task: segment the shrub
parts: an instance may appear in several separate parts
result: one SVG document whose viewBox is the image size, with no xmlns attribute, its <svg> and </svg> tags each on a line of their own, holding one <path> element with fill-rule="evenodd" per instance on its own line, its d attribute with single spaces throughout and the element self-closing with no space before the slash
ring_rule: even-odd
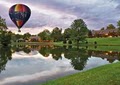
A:
<svg viewBox="0 0 120 85">
<path fill-rule="evenodd" d="M 72 44 L 72 41 L 70 40 L 69 39 L 68 44 Z"/>
<path fill-rule="evenodd" d="M 63 44 L 66 44 L 68 42 L 65 40 L 64 39 Z"/>
</svg>

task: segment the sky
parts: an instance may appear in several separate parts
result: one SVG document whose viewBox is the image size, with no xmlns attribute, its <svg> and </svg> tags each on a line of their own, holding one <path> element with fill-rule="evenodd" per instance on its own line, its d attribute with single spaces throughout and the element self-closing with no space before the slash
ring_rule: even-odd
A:
<svg viewBox="0 0 120 85">
<path fill-rule="evenodd" d="M 0 0 L 0 16 L 5 19 L 8 27 L 12 32 L 18 33 L 18 29 L 17 28 L 13 23 L 9 17 L 9 9 L 12 5 L 17 4 L 24 4 L 28 6 L 31 10 L 31 16 L 29 20 L 27 22 L 22 28 L 21 30 L 22 32 L 20 33 L 24 33 L 28 32 L 32 34 L 37 34 L 45 29 L 52 31 L 53 28 L 58 27 L 63 29 L 63 30 L 69 27 L 75 19 L 83 19 L 87 25 L 88 28 L 92 30 L 97 30 L 107 26 L 108 24 L 112 24 L 116 26 L 117 21 L 120 20 L 120 0 Z"/>
</svg>

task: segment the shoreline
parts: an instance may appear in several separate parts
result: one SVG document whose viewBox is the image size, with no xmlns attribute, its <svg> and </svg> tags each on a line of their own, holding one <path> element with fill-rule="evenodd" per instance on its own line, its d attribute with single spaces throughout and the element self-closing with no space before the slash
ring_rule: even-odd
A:
<svg viewBox="0 0 120 85">
<path fill-rule="evenodd" d="M 55 80 L 49 81 L 41 85 L 79 85 L 77 84 L 82 85 L 89 85 L 87 84 L 92 85 L 119 85 L 120 83 L 120 67 L 119 69 L 120 65 L 120 62 L 116 62 L 118 63 L 109 64 L 95 68 L 82 72 L 81 72 L 74 74 L 64 77 L 60 78 Z"/>
</svg>

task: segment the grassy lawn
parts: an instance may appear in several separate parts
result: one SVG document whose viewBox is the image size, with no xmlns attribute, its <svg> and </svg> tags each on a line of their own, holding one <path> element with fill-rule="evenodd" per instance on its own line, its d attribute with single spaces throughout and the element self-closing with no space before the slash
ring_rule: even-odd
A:
<svg viewBox="0 0 120 85">
<path fill-rule="evenodd" d="M 120 51 L 120 46 L 97 46 L 97 48 L 96 48 L 93 46 L 88 46 L 88 48 L 86 49 L 90 50 L 103 51 L 113 51 L 117 52 Z"/>
<path fill-rule="evenodd" d="M 87 38 L 87 41 L 92 44 L 94 44 L 95 40 L 96 41 L 98 45 L 120 45 L 120 37 L 116 37 L 112 38 Z"/>
<path fill-rule="evenodd" d="M 54 45 L 61 46 L 63 46 L 63 42 L 54 42 Z"/>
<path fill-rule="evenodd" d="M 62 78 L 56 80 L 50 81 L 42 85 L 120 85 L 120 62 L 117 63 L 111 64 L 99 67 L 83 72 L 82 72 L 75 74 Z"/>
<path fill-rule="evenodd" d="M 88 45 L 88 46 L 93 46 L 95 41 L 96 41 L 98 46 L 112 46 L 112 45 L 115 46 L 115 45 L 118 46 L 119 45 L 120 46 L 120 37 L 117 37 L 117 38 L 115 37 L 114 38 L 87 38 L 88 44 L 85 44 L 85 43 L 81 43 L 79 45 L 84 46 L 85 45 L 85 46 Z M 12 44 L 49 44 L 49 43 L 46 42 L 20 42 L 20 43 L 15 43 L 14 42 Z M 54 45 L 63 46 L 63 45 L 69 45 L 69 44 L 63 44 L 63 42 L 54 42 L 54 43 L 52 43 L 52 44 L 54 44 Z M 76 45 L 75 41 L 72 45 Z M 51 43 L 50 44 L 51 44 Z"/>
<path fill-rule="evenodd" d="M 95 45 L 102 46 L 120 46 L 120 37 L 115 37 L 113 38 L 87 38 L 88 44 L 83 43 L 79 43 L 80 46 L 94 46 L 95 44 L 94 43 L 96 40 L 97 44 Z M 54 45 L 62 46 L 63 45 L 69 45 L 67 44 L 63 44 L 63 42 L 54 42 Z M 71 44 L 74 45 L 76 45 L 76 43 Z"/>
</svg>

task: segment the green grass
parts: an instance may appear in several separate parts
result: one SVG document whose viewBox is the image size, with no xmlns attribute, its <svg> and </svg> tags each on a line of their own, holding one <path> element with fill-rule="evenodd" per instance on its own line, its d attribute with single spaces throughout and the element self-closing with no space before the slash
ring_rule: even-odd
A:
<svg viewBox="0 0 120 85">
<path fill-rule="evenodd" d="M 66 77 L 51 81 L 48 82 L 42 85 L 120 85 L 120 62 L 117 63 L 113 64 L 111 64 L 99 67 L 83 72 L 78 73 L 68 76 L 66 76 Z"/>
<path fill-rule="evenodd" d="M 98 46 L 120 46 L 120 37 L 115 37 L 113 38 L 87 38 L 88 44 L 82 43 L 78 44 L 81 46 L 94 46 L 95 45 L 94 42 L 96 41 Z M 63 45 L 70 45 L 68 44 L 63 44 L 63 42 L 54 42 L 54 45 L 62 46 Z M 76 45 L 76 43 L 71 44 L 74 45 Z"/>
<path fill-rule="evenodd" d="M 87 38 L 87 40 L 90 44 L 94 44 L 95 40 L 96 41 L 98 45 L 120 45 L 120 37 L 116 37 L 112 38 Z"/>
<path fill-rule="evenodd" d="M 63 42 L 54 42 L 54 45 L 61 46 L 63 45 Z"/>
<path fill-rule="evenodd" d="M 88 50 L 92 50 L 101 51 L 113 51 L 118 52 L 119 51 L 120 53 L 120 46 L 97 46 L 97 48 L 96 48 L 93 46 L 88 46 Z"/>
</svg>

